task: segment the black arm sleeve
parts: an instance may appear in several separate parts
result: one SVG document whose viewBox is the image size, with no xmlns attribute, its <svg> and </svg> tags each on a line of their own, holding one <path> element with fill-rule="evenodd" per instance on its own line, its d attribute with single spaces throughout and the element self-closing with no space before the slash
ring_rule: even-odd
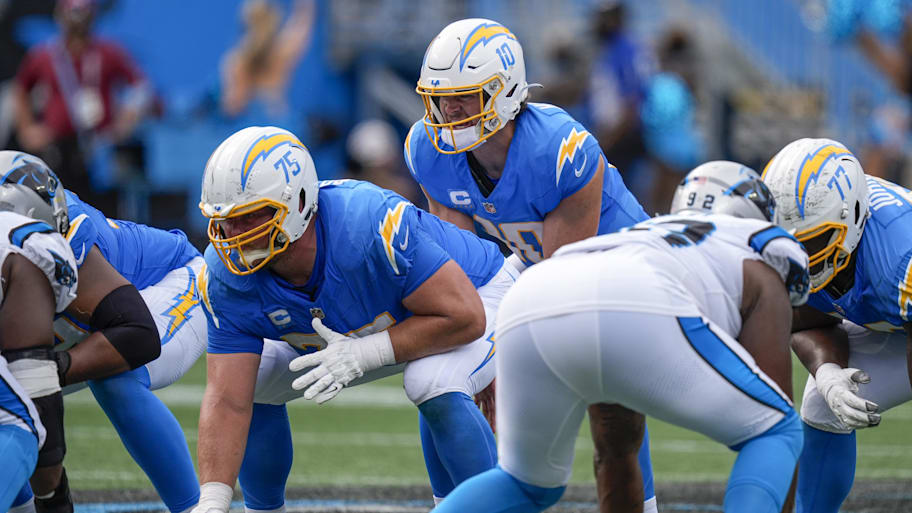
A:
<svg viewBox="0 0 912 513">
<path fill-rule="evenodd" d="M 132 285 L 125 285 L 112 291 L 99 302 L 90 319 L 90 330 L 102 332 L 114 347 L 123 357 L 133 370 L 157 358 L 161 351 L 159 333 L 149 310 L 137 289 Z"/>
</svg>

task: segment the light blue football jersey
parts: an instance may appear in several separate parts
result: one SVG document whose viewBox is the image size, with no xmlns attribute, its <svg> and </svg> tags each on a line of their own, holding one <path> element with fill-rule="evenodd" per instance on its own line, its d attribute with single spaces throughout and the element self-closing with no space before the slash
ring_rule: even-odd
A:
<svg viewBox="0 0 912 513">
<path fill-rule="evenodd" d="M 321 181 L 316 220 L 317 255 L 310 283 L 300 287 L 293 286 L 267 268 L 245 276 L 231 274 L 210 245 L 205 252 L 206 265 L 198 285 L 209 323 L 208 352 L 213 353 L 261 353 L 264 338 L 285 340 L 303 354 L 321 349 L 326 345 L 311 327 L 312 317 L 321 315 L 326 326 L 338 332 L 359 336 L 379 332 L 411 316 L 401 302 L 449 260 L 456 261 L 476 287 L 484 286 L 505 263 L 497 246 L 417 208 L 399 195 L 366 182 L 351 180 Z"/>
<path fill-rule="evenodd" d="M 868 176 L 867 181 L 870 213 L 856 252 L 854 286 L 839 299 L 834 300 L 828 292 L 821 290 L 811 295 L 808 304 L 821 311 L 843 318 L 876 331 L 899 331 L 912 317 L 912 261 L 912 192 L 888 181 Z"/>
<path fill-rule="evenodd" d="M 108 219 L 99 211 L 83 201 L 74 193 L 66 191 L 67 204 L 70 222 L 70 227 L 66 237 L 75 255 L 77 264 L 81 267 L 92 245 L 97 246 L 104 257 L 118 272 L 139 290 L 159 282 L 168 272 L 183 266 L 192 259 L 200 255 L 199 251 L 191 244 L 183 232 L 175 229 L 167 231 L 128 221 Z"/>
<path fill-rule="evenodd" d="M 549 104 L 529 103 L 524 111 L 515 120 L 515 129 L 502 175 L 487 198 L 480 190 L 472 174 L 465 153 L 450 155 L 439 153 L 427 136 L 423 119 L 414 124 L 405 140 L 405 159 L 412 174 L 433 199 L 445 206 L 463 212 L 476 221 L 476 228 L 502 241 L 529 266 L 543 260 L 542 237 L 544 219 L 562 200 L 578 191 L 588 183 L 597 170 L 599 158 L 604 156 L 594 136 L 562 109 Z M 606 162 L 598 234 L 611 233 L 649 218 L 642 208 L 626 187 L 617 169 Z"/>
</svg>

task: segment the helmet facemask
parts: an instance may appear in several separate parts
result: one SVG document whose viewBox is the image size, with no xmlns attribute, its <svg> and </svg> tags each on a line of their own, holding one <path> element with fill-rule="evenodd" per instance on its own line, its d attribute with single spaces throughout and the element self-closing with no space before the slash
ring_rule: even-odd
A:
<svg viewBox="0 0 912 513">
<path fill-rule="evenodd" d="M 811 289 L 811 293 L 817 292 L 825 287 L 842 271 L 849 265 L 851 258 L 851 251 L 844 246 L 848 232 L 848 227 L 845 223 L 825 222 L 811 228 L 793 234 L 804 246 L 809 256 L 809 269 Z M 842 216 L 845 220 L 849 215 L 847 206 L 842 209 Z M 862 215 L 857 204 L 854 212 L 856 217 Z M 866 219 L 861 219 L 862 230 Z"/>
<path fill-rule="evenodd" d="M 497 73 L 484 82 L 476 85 L 453 87 L 426 87 L 419 84 L 415 90 L 422 98 L 426 111 L 424 122 L 426 132 L 438 151 L 445 154 L 455 154 L 470 150 L 478 146 L 504 126 L 495 109 L 495 99 L 504 92 L 505 80 Z M 479 112 L 466 118 L 447 122 L 440 106 L 441 97 L 474 95 L 477 100 Z M 451 150 L 442 149 L 438 143 L 440 139 L 454 149 Z M 470 123 L 472 126 L 456 128 Z"/>
<path fill-rule="evenodd" d="M 211 216 L 208 227 L 208 237 L 219 257 L 232 273 L 240 275 L 250 274 L 262 268 L 276 256 L 288 248 L 290 240 L 282 225 L 288 213 L 286 206 L 264 199 L 234 208 L 225 216 Z M 234 219 L 257 212 L 263 209 L 273 209 L 274 213 L 269 220 L 251 229 L 237 235 L 229 237 L 225 234 L 223 223 L 229 219 Z M 251 244 L 266 238 L 266 246 L 262 248 L 250 248 Z"/>
</svg>

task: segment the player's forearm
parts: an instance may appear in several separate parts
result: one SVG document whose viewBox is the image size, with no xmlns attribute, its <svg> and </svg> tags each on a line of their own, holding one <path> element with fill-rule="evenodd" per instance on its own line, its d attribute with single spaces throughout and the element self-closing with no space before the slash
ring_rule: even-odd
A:
<svg viewBox="0 0 912 513">
<path fill-rule="evenodd" d="M 198 444 L 198 459 L 200 483 L 219 482 L 234 486 L 243 458 L 246 445 L 246 441 L 252 414 L 252 404 L 242 405 L 231 399 L 211 392 L 208 386 L 202 402 L 200 413 Z"/>
<path fill-rule="evenodd" d="M 94 379 L 100 379 L 130 370 L 130 366 L 124 358 L 100 332 L 93 332 L 86 338 L 69 350 L 71 361 L 70 367 L 66 372 L 64 384 L 72 384 Z"/>
<path fill-rule="evenodd" d="M 793 333 L 791 337 L 791 346 L 793 351 L 811 375 L 815 375 L 819 366 L 825 363 L 834 363 L 842 367 L 848 367 L 848 340 L 846 332 L 838 325 L 825 328 L 817 328 Z"/>
<path fill-rule="evenodd" d="M 481 317 L 465 312 L 455 312 L 449 316 L 414 315 L 399 325 L 390 328 L 390 337 L 395 356 L 397 362 L 411 361 L 422 357 L 445 352 L 462 345 L 468 344 L 484 335 L 485 325 L 483 310 Z"/>
</svg>

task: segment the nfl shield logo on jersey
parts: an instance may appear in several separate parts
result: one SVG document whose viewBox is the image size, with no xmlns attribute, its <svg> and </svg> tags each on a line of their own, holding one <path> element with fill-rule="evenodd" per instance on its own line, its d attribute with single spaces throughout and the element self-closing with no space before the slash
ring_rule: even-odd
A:
<svg viewBox="0 0 912 513">
<path fill-rule="evenodd" d="M 321 308 L 317 307 L 313 307 L 315 308 L 310 308 L 310 313 L 312 317 L 322 319 L 326 316 L 325 315 Z"/>
<path fill-rule="evenodd" d="M 494 214 L 496 213 L 496 209 L 493 203 L 487 202 L 482 202 L 482 205 L 485 211 L 490 214 Z"/>
</svg>

